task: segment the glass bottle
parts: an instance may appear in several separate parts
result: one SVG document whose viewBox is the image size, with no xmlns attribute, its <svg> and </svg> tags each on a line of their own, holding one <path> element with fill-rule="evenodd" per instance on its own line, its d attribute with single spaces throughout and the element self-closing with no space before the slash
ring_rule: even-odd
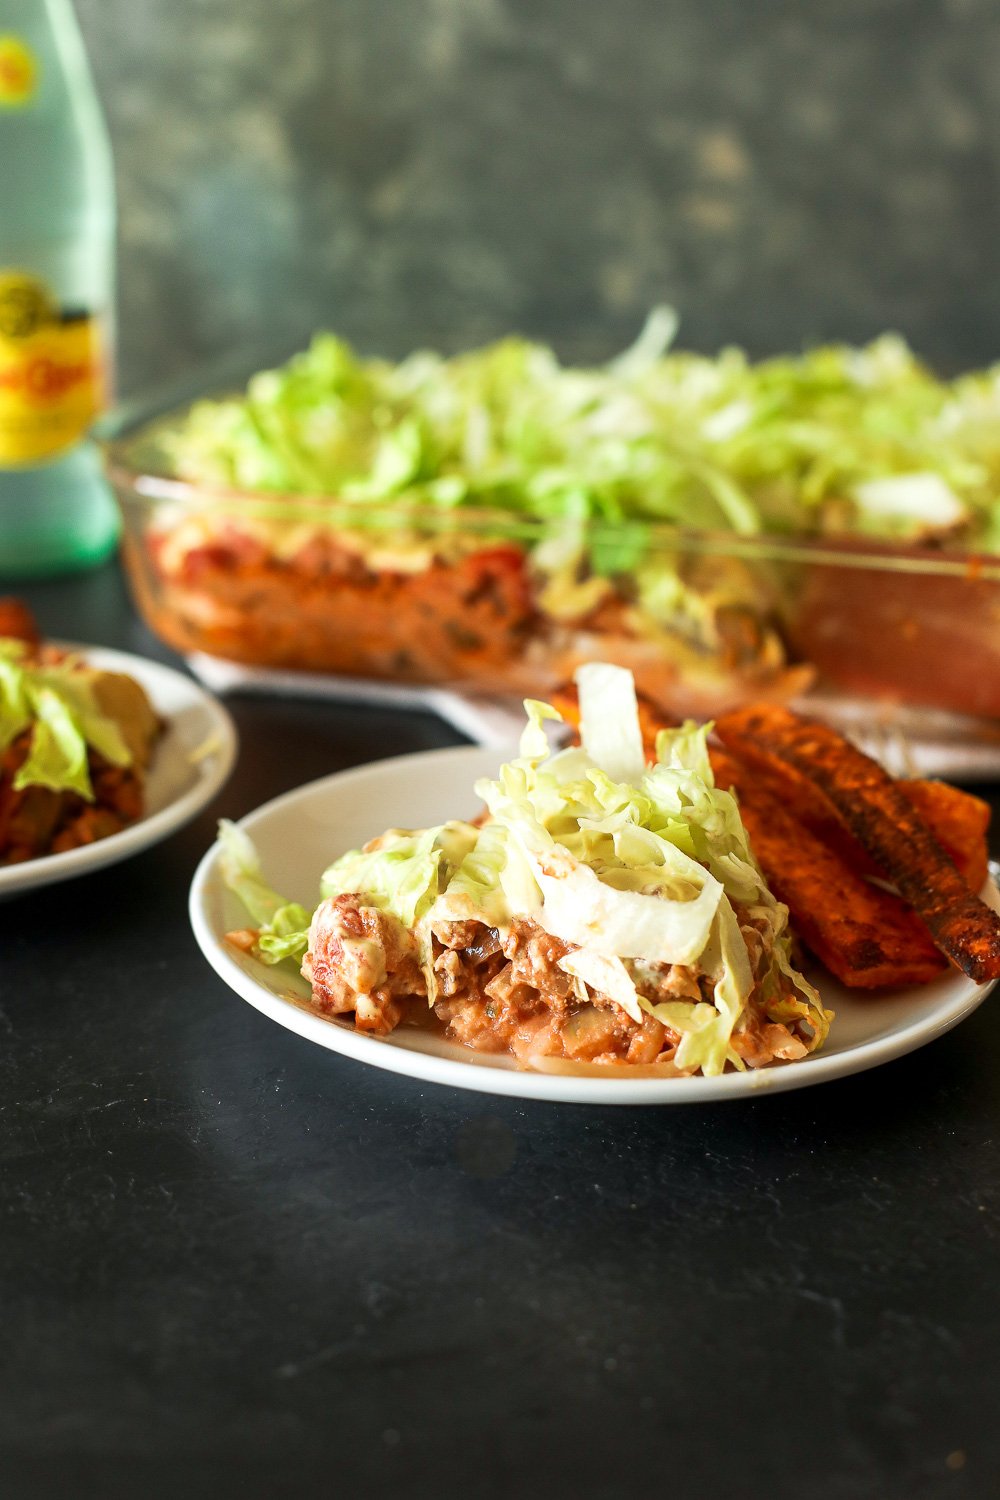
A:
<svg viewBox="0 0 1000 1500">
<path fill-rule="evenodd" d="M 44 576 L 99 562 L 112 550 L 117 536 L 117 513 L 88 430 L 111 394 L 115 203 L 110 145 L 71 0 L 0 0 L 0 577 Z"/>
</svg>

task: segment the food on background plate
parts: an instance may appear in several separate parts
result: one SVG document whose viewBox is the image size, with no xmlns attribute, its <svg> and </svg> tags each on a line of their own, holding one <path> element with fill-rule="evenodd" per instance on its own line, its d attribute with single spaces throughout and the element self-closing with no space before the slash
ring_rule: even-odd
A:
<svg viewBox="0 0 1000 1500">
<path fill-rule="evenodd" d="M 491 692 L 548 694 L 581 663 L 598 657 L 630 668 L 641 690 L 667 709 L 704 715 L 741 701 L 788 698 L 809 688 L 817 661 L 868 693 L 880 690 L 864 641 L 866 612 L 908 584 L 904 568 L 871 590 L 868 551 L 909 547 L 944 558 L 952 547 L 1000 552 L 1000 445 L 990 436 L 1000 404 L 1000 371 L 940 382 L 892 335 L 861 349 L 837 346 L 755 363 L 733 348 L 713 358 L 669 350 L 677 320 L 660 308 L 631 350 L 601 368 L 564 368 L 548 349 L 515 337 L 452 359 L 421 351 L 398 363 L 358 357 L 342 340 L 324 334 L 284 366 L 257 374 L 243 396 L 201 402 L 150 432 L 152 473 L 182 481 L 151 506 L 158 482 L 116 477 L 127 520 L 126 554 L 140 606 L 172 645 L 256 664 L 472 685 Z M 905 645 L 919 620 L 909 591 L 897 619 L 904 698 L 988 715 L 1000 706 L 984 681 L 916 670 Z M 939 621 L 957 616 L 986 643 L 997 606 L 996 582 L 980 577 L 921 577 L 920 589 L 939 589 Z M 782 562 L 738 550 L 756 537 L 858 545 L 858 568 Z M 882 689 L 893 689 L 893 664 L 880 656 Z M 841 611 L 845 587 L 860 599 Z"/>
<path fill-rule="evenodd" d="M 851 989 L 923 984 L 947 970 L 948 928 L 935 940 L 915 909 L 881 883 L 889 874 L 924 906 L 927 894 L 914 873 L 915 852 L 905 847 L 893 870 L 884 858 L 886 846 L 899 852 L 900 835 L 894 818 L 899 816 L 948 892 L 944 908 L 952 922 L 962 909 L 990 950 L 983 979 L 998 971 L 997 925 L 992 913 L 975 897 L 987 879 L 989 806 L 978 798 L 940 781 L 893 780 L 834 731 L 780 709 L 749 708 L 721 718 L 708 752 L 717 784 L 735 792 L 755 856 L 774 893 L 789 907 L 795 933 L 832 973 Z M 640 725 L 647 757 L 654 755 L 658 733 L 672 726 L 652 704 L 640 702 Z M 980 960 L 967 934 L 949 956 L 973 978 Z M 579 702 L 574 688 L 564 688 L 555 698 L 569 722 L 579 724 Z M 889 808 L 866 809 L 855 797 L 858 784 L 876 789 Z M 787 741 L 800 746 L 795 768 L 781 758 L 774 744 Z M 831 803 L 823 783 L 834 788 L 835 803 Z"/>
<path fill-rule="evenodd" d="M 89 844 L 118 832 L 141 817 L 145 776 L 162 726 L 141 685 L 128 675 L 92 668 L 84 656 L 43 642 L 31 613 L 15 599 L 0 599 L 0 865 L 9 865 Z"/>
</svg>

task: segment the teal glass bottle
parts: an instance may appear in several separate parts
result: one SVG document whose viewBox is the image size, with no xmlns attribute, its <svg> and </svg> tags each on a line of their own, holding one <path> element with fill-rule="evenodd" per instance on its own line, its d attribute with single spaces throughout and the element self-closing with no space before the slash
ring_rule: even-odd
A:
<svg viewBox="0 0 1000 1500">
<path fill-rule="evenodd" d="M 42 577 L 97 563 L 114 548 L 118 524 L 114 501 L 102 477 L 99 456 L 87 433 L 110 396 L 112 382 L 115 203 L 110 145 L 71 0 L 0 0 L 0 578 Z"/>
</svg>

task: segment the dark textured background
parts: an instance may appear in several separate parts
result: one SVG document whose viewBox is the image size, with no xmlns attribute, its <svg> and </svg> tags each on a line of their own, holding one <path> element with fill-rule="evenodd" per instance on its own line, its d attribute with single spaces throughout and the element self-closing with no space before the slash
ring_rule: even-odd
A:
<svg viewBox="0 0 1000 1500">
<path fill-rule="evenodd" d="M 129 391 L 242 344 L 295 341 L 320 322 L 394 353 L 425 337 L 457 344 L 516 328 L 557 340 L 568 351 L 602 355 L 632 335 L 650 303 L 669 298 L 682 310 L 684 342 L 703 349 L 736 340 L 761 353 L 832 335 L 860 339 L 893 325 L 943 367 L 993 360 L 1000 352 L 1000 314 L 994 285 L 1000 232 L 1000 6 L 989 0 L 480 0 L 77 0 L 114 136 L 120 186 L 123 386 Z"/>
</svg>

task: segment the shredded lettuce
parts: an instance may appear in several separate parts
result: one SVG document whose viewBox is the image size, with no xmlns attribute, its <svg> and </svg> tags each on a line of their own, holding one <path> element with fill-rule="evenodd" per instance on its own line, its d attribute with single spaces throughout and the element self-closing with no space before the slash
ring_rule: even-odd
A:
<svg viewBox="0 0 1000 1500">
<path fill-rule="evenodd" d="M 289 958 L 301 959 L 307 950 L 311 914 L 301 904 L 289 902 L 270 888 L 263 878 L 259 856 L 248 834 L 229 820 L 220 820 L 218 831 L 220 850 L 220 869 L 224 883 L 240 900 L 259 929 L 255 951 L 264 962 L 274 964 Z"/>
<path fill-rule="evenodd" d="M 660 735 L 655 765 L 645 765 L 632 675 L 610 666 L 593 665 L 579 669 L 582 746 L 559 750 L 551 743 L 545 726 L 560 717 L 549 705 L 529 700 L 519 755 L 475 786 L 490 815 L 483 828 L 459 821 L 419 831 L 392 830 L 332 864 L 320 883 L 323 898 L 355 892 L 414 932 L 431 1002 L 436 992 L 431 931 L 435 923 L 473 918 L 501 931 L 525 917 L 571 947 L 558 964 L 574 980 L 579 1000 L 598 994 L 614 1000 L 634 1021 L 651 1014 L 679 1034 L 677 1066 L 711 1075 L 742 1064 L 732 1039 L 746 1019 L 750 996 L 758 983 L 775 1019 L 805 1020 L 816 1038 L 825 1035 L 829 1020 L 815 991 L 790 965 L 787 910 L 774 899 L 755 863 L 734 797 L 714 785 L 704 726 L 688 724 Z M 290 907 L 263 884 L 253 846 L 239 830 L 223 825 L 223 877 L 261 926 L 261 956 L 302 956 L 310 920 L 301 907 Z M 656 1000 L 657 979 L 673 964 L 702 977 L 700 1000 Z M 770 970 L 754 976 L 740 921 L 769 934 Z"/>
<path fill-rule="evenodd" d="M 0 754 L 31 725 L 33 715 L 25 670 L 19 661 L 22 650 L 14 651 L 14 641 L 0 638 Z"/>
<path fill-rule="evenodd" d="M 95 750 L 114 766 L 129 766 L 133 758 L 117 721 L 101 709 L 93 689 L 93 674 L 81 669 L 79 662 L 72 658 L 56 664 L 40 665 L 30 660 L 23 642 L 0 637 L 0 754 L 23 733 L 30 730 L 29 750 L 14 776 L 15 791 L 35 785 L 59 792 L 72 792 L 87 800 L 94 800 L 88 761 L 88 749 Z"/>
<path fill-rule="evenodd" d="M 1000 547 L 1000 366 L 950 382 L 932 375 L 897 335 L 886 335 L 863 347 L 834 345 L 755 362 L 733 347 L 711 357 L 672 349 L 678 319 L 670 308 L 655 308 L 633 348 L 603 367 L 563 367 L 548 348 L 514 337 L 451 359 L 423 350 L 398 363 L 359 357 L 344 341 L 326 332 L 282 367 L 256 375 L 242 397 L 197 403 L 164 438 L 169 460 L 183 478 L 250 491 L 333 495 L 358 508 L 358 525 L 376 524 L 379 508 L 402 500 L 440 509 L 489 507 L 548 524 L 536 561 L 551 583 L 550 604 L 554 614 L 574 608 L 580 588 L 590 601 L 608 573 L 635 571 L 649 550 L 644 522 L 726 531 L 822 534 L 847 531 L 901 538 L 956 532 L 974 544 Z M 572 557 L 561 541 L 576 533 L 592 576 L 575 579 Z"/>
<path fill-rule="evenodd" d="M 599 768 L 613 781 L 634 783 L 641 779 L 646 766 L 633 679 L 629 671 L 606 664 L 593 663 L 581 667 L 576 674 L 581 714 L 583 748 Z"/>
<path fill-rule="evenodd" d="M 16 791 L 35 785 L 53 790 L 74 792 L 87 799 L 92 796 L 87 756 L 86 740 L 64 701 L 52 689 L 44 687 L 32 695 L 34 727 L 27 756 L 15 775 L 13 784 Z"/>
<path fill-rule="evenodd" d="M 480 831 L 476 840 L 434 903 L 435 919 L 457 921 L 474 918 L 499 928 L 509 925 L 513 911 L 535 910 L 539 903 L 530 868 L 511 847 L 505 828 L 500 823 L 489 823 Z"/>
<path fill-rule="evenodd" d="M 345 854 L 327 869 L 321 880 L 321 894 L 325 898 L 351 892 L 362 892 L 371 904 L 391 913 L 407 928 L 412 928 L 427 911 L 476 844 L 478 830 L 464 822 L 453 821 L 436 828 L 418 831 L 390 830 L 364 849 Z"/>
</svg>

